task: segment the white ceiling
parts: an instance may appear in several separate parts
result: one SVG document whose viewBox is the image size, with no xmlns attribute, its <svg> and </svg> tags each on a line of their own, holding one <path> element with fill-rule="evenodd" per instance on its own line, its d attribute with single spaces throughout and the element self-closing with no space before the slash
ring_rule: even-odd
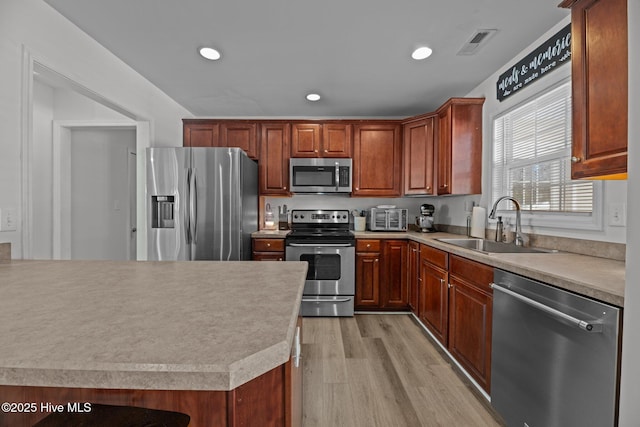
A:
<svg viewBox="0 0 640 427">
<path fill-rule="evenodd" d="M 44 0 L 197 117 L 404 117 L 434 110 L 448 98 L 465 95 L 567 15 L 569 11 L 557 8 L 558 0 L 179 0 Z M 494 29 L 500 30 L 474 57 L 455 55 L 477 29 Z M 222 51 L 222 59 L 213 63 L 205 60 L 196 53 L 203 45 L 211 45 Z M 435 50 L 431 58 L 415 62 L 409 57 L 414 48 L 424 44 Z M 317 103 L 306 102 L 305 94 L 317 91 L 324 97 Z"/>
</svg>

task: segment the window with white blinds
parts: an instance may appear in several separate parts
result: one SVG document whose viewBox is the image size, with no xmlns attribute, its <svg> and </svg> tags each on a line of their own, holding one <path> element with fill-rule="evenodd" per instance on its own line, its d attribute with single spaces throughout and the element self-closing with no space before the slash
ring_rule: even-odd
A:
<svg viewBox="0 0 640 427">
<path fill-rule="evenodd" d="M 560 214 L 574 216 L 591 216 L 594 211 L 594 184 L 590 181 L 572 181 L 570 177 L 571 135 L 571 87 L 568 81 L 559 86 L 543 93 L 494 119 L 493 188 L 492 201 L 504 195 L 512 196 L 520 202 L 522 210 L 531 214 Z M 499 208 L 503 210 L 513 209 L 513 204 L 504 201 Z"/>
</svg>

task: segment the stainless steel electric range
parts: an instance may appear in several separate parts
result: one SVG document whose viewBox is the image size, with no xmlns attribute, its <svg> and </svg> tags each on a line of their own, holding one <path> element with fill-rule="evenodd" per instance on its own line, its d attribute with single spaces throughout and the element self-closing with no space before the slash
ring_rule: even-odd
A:
<svg viewBox="0 0 640 427">
<path fill-rule="evenodd" d="M 305 285 L 301 311 L 303 316 L 354 316 L 355 275 L 355 236 L 349 229 L 350 219 L 349 210 L 292 210 L 291 215 L 291 231 L 285 239 L 286 261 L 307 261 L 309 265 Z"/>
</svg>

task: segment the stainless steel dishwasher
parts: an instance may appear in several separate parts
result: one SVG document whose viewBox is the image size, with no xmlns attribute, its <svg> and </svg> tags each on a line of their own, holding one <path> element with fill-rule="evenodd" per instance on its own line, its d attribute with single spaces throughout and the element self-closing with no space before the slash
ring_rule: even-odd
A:
<svg viewBox="0 0 640 427">
<path fill-rule="evenodd" d="M 617 410 L 621 309 L 507 272 L 496 269 L 494 275 L 491 395 L 492 405 L 503 417 L 509 427 L 532 427 L 617 426 Z"/>
</svg>

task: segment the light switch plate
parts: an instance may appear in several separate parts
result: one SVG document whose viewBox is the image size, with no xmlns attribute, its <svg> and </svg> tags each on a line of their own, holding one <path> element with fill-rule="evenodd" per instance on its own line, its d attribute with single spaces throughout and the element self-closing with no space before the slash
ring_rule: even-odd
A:
<svg viewBox="0 0 640 427">
<path fill-rule="evenodd" d="M 0 210 L 0 231 L 17 231 L 17 212 L 15 208 L 4 208 Z"/>
<path fill-rule="evenodd" d="M 609 206 L 609 226 L 626 226 L 626 203 L 611 203 Z"/>
</svg>

